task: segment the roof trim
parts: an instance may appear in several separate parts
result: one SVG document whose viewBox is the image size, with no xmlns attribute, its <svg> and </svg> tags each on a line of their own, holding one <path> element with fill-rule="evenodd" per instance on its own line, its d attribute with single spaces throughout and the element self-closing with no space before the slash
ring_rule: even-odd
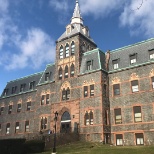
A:
<svg viewBox="0 0 154 154">
<path fill-rule="evenodd" d="M 152 39 L 145 40 L 131 45 L 125 46 L 124 47 L 113 50 L 111 50 L 110 54 L 114 53 L 115 52 L 116 52 L 129 48 L 136 46 L 139 46 L 140 44 L 147 43 L 153 41 L 154 41 L 154 38 L 150 38 Z"/>
<path fill-rule="evenodd" d="M 35 76 L 36 75 L 42 74 L 43 72 L 42 70 L 42 72 L 31 74 L 33 75 L 30 75 L 16 79 L 8 82 L 6 83 L 10 83 L 21 80 L 31 77 Z"/>
</svg>

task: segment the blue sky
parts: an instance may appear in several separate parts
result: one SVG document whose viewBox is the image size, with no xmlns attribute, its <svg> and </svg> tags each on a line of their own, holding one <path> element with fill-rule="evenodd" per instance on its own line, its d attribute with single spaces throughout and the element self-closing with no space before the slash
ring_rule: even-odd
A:
<svg viewBox="0 0 154 154">
<path fill-rule="evenodd" d="M 75 0 L 0 0 L 0 71 L 0 94 L 3 90 L 8 81 L 36 73 L 44 70 L 46 65 L 50 63 L 54 63 L 55 57 L 55 42 L 65 30 L 65 26 L 69 23 L 72 16 L 75 5 Z M 84 19 L 84 24 L 89 27 L 91 36 L 100 49 L 105 52 L 105 51 L 115 49 L 142 41 L 154 37 L 154 10 L 153 12 L 154 4 L 154 0 L 79 0 L 80 7 L 83 19 Z"/>
</svg>

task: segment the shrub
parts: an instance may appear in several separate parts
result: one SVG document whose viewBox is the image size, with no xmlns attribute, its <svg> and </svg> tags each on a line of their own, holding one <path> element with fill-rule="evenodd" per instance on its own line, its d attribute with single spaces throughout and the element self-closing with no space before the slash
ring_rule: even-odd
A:
<svg viewBox="0 0 154 154">
<path fill-rule="evenodd" d="M 0 140 L 0 153 L 5 154 L 11 154 L 9 153 L 14 154 L 25 154 L 24 143 L 25 143 L 25 139 L 2 139 L 4 140 Z"/>
<path fill-rule="evenodd" d="M 45 142 L 41 140 L 29 140 L 31 141 L 26 141 L 24 145 L 25 149 L 27 153 L 34 153 L 43 152 L 45 147 Z"/>
</svg>

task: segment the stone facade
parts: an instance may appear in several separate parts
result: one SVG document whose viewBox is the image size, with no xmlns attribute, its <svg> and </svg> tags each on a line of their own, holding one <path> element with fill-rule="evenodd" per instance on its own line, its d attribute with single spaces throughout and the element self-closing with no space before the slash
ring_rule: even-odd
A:
<svg viewBox="0 0 154 154">
<path fill-rule="evenodd" d="M 13 138 L 23 138 L 34 137 L 41 133 L 53 133 L 55 124 L 54 118 L 56 110 L 58 112 L 57 125 L 57 133 L 65 133 L 72 132 L 79 133 L 81 140 L 94 141 L 102 141 L 116 145 L 149 145 L 154 144 L 154 102 L 153 98 L 154 84 L 154 71 L 153 67 L 154 49 L 154 39 L 147 40 L 139 43 L 104 53 L 100 50 L 90 36 L 88 28 L 83 25 L 83 21 L 79 9 L 78 0 L 76 3 L 74 13 L 70 24 L 66 26 L 66 30 L 56 42 L 56 57 L 55 64 L 51 64 L 47 65 L 44 71 L 36 74 L 12 81 L 8 82 L 0 99 L 0 139 Z"/>
</svg>

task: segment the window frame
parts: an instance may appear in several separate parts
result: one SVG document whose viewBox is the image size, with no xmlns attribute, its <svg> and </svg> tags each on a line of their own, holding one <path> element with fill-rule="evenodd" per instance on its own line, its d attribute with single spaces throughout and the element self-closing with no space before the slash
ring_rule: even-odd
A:
<svg viewBox="0 0 154 154">
<path fill-rule="evenodd" d="M 21 84 L 20 87 L 20 92 L 24 92 L 25 90 L 26 84 L 24 83 L 25 84 Z"/>
<path fill-rule="evenodd" d="M 41 117 L 41 128 L 39 129 L 44 130 L 48 129 L 47 128 L 48 122 L 48 118 L 46 117 Z"/>
<path fill-rule="evenodd" d="M 83 92 L 84 98 L 87 97 L 88 97 L 88 86 L 84 86 L 83 88 L 84 94 Z"/>
<path fill-rule="evenodd" d="M 62 45 L 61 44 L 59 51 L 59 59 L 63 59 L 64 57 L 64 49 Z"/>
<path fill-rule="evenodd" d="M 0 114 L 1 116 L 4 112 L 4 106 L 1 106 L 0 109 Z"/>
<path fill-rule="evenodd" d="M 129 56 L 130 58 L 130 65 L 136 64 L 137 62 L 137 54 L 136 53 Z"/>
<path fill-rule="evenodd" d="M 62 67 L 60 67 L 58 72 L 59 74 L 59 80 L 62 80 L 63 75 L 63 71 Z"/>
<path fill-rule="evenodd" d="M 89 62 L 88 60 L 86 64 L 87 68 L 87 72 L 88 71 L 92 70 L 93 62 L 93 60 L 89 60 Z"/>
<path fill-rule="evenodd" d="M 69 44 L 67 43 L 65 47 L 65 58 L 69 57 L 70 55 L 70 54 L 69 51 L 70 53 L 69 48 Z"/>
<path fill-rule="evenodd" d="M 95 95 L 95 88 L 93 87 L 95 87 L 93 83 L 91 86 L 90 84 L 90 95 L 91 97 Z"/>
<path fill-rule="evenodd" d="M 11 94 L 15 94 L 17 89 L 17 86 L 13 86 L 15 87 L 12 87 L 12 91 Z"/>
<path fill-rule="evenodd" d="M 75 71 L 75 67 L 73 63 L 70 68 L 70 77 L 74 77 Z"/>
<path fill-rule="evenodd" d="M 122 124 L 122 113 L 121 108 L 118 108 L 114 109 L 114 115 L 115 119 L 114 117 L 115 121 L 116 126 L 118 124 Z"/>
<path fill-rule="evenodd" d="M 51 73 L 52 72 L 46 72 L 45 75 L 45 80 L 46 82 L 50 81 Z"/>
<path fill-rule="evenodd" d="M 15 124 L 15 133 L 19 133 L 20 128 L 20 124 L 21 123 L 17 122 Z"/>
<path fill-rule="evenodd" d="M 46 105 L 50 104 L 50 94 L 46 94 Z"/>
<path fill-rule="evenodd" d="M 29 84 L 29 89 L 32 90 L 34 89 L 35 85 L 35 81 L 31 81 Z"/>
<path fill-rule="evenodd" d="M 69 69 L 67 65 L 65 67 L 65 72 L 64 77 L 65 79 L 69 77 Z"/>
<path fill-rule="evenodd" d="M 142 110 L 141 106 L 134 106 L 133 108 L 134 118 L 134 122 L 137 123 L 143 122 L 142 121 Z M 140 119 L 140 120 L 139 121 L 139 119 Z"/>
<path fill-rule="evenodd" d="M 22 108 L 22 104 L 20 103 L 18 103 L 17 106 L 17 113 L 20 113 Z M 18 106 L 21 105 L 20 107 Z"/>
<path fill-rule="evenodd" d="M 11 103 L 8 107 L 8 114 L 11 114 L 12 113 L 13 105 Z"/>
<path fill-rule="evenodd" d="M 140 145 L 144 145 L 144 134 L 142 133 L 135 133 L 136 145 Z M 138 139 L 139 139 L 139 140 L 138 141 Z M 139 141 L 139 144 L 138 143 Z"/>
<path fill-rule="evenodd" d="M 149 50 L 149 60 L 154 60 L 154 49 L 150 49 L 152 50 Z"/>
<path fill-rule="evenodd" d="M 45 95 L 42 95 L 41 98 L 41 105 L 44 105 L 45 103 Z"/>
<path fill-rule="evenodd" d="M 10 123 L 7 123 L 6 126 L 6 133 L 7 135 L 10 134 Z"/>
<path fill-rule="evenodd" d="M 118 83 L 116 84 L 114 84 L 113 87 L 113 96 L 119 96 L 120 94 L 120 84 Z"/>
<path fill-rule="evenodd" d="M 137 80 L 132 80 L 131 83 L 131 87 L 132 93 L 140 92 L 139 91 L 139 81 Z M 135 83 L 136 81 L 137 83 L 138 84 Z"/>
<path fill-rule="evenodd" d="M 75 53 L 75 45 L 74 41 L 72 41 L 71 46 L 71 55 L 72 57 Z"/>
<path fill-rule="evenodd" d="M 25 122 L 25 132 L 29 132 L 30 131 L 30 127 L 29 120 L 28 120 L 26 121 Z"/>
<path fill-rule="evenodd" d="M 152 75 L 151 80 L 152 89 L 154 89 L 154 75 L 153 77 Z"/>
<path fill-rule="evenodd" d="M 119 68 L 119 59 L 114 59 L 116 60 L 112 60 L 113 69 L 115 70 Z"/>
<path fill-rule="evenodd" d="M 31 101 L 27 102 L 27 111 L 30 111 L 31 109 Z"/>
<path fill-rule="evenodd" d="M 119 146 L 123 146 L 123 134 L 116 134 L 116 145 Z"/>
</svg>

